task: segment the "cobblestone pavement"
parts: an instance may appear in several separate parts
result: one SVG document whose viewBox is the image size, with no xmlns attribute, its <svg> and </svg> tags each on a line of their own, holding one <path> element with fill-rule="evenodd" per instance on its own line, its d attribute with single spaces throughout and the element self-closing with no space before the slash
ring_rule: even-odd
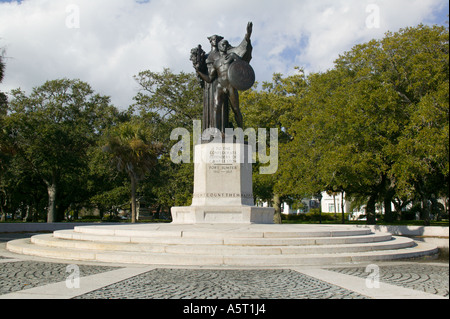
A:
<svg viewBox="0 0 450 319">
<path fill-rule="evenodd" d="M 198 270 L 176 269 L 157 269 L 78 297 L 80 299 L 129 299 L 256 299 L 365 299 L 365 297 L 351 291 L 327 283 L 291 270 Z"/>
<path fill-rule="evenodd" d="M 76 297 L 78 299 L 363 299 L 367 297 L 351 290 L 337 286 L 316 278 L 303 274 L 301 269 L 180 269 L 165 268 L 161 267 L 143 273 L 139 275 L 115 282 Z M 390 284 L 449 298 L 449 264 L 445 263 L 400 262 L 380 264 L 380 281 Z M 32 260 L 20 260 L 4 258 L 0 263 L 0 296 L 22 291 L 35 287 L 41 287 L 52 283 L 63 282 L 68 278 L 67 263 L 47 262 Z M 357 266 L 335 267 L 325 268 L 325 270 L 362 278 L 366 278 L 369 274 L 364 266 Z M 109 272 L 123 267 L 78 264 L 80 272 L 82 277 Z"/>
<path fill-rule="evenodd" d="M 379 266 L 379 280 L 386 283 L 422 291 L 433 294 L 449 297 L 449 264 L 434 265 L 419 263 L 409 263 L 407 264 L 393 266 L 385 265 Z M 348 268 L 328 268 L 327 270 L 333 271 L 363 278 L 367 278 L 371 272 L 366 272 L 366 267 L 350 267 Z"/>
<path fill-rule="evenodd" d="M 74 294 L 69 298 L 88 299 L 253 299 L 360 299 L 369 298 L 363 292 L 357 293 L 352 286 L 343 284 L 339 287 L 335 281 L 306 275 L 301 268 L 289 269 L 200 269 L 196 268 L 182 269 L 175 269 L 164 267 L 151 267 L 138 275 L 128 275 L 119 280 L 114 278 L 106 284 L 102 284 L 80 295 Z M 21 234 L 15 235 L 0 235 L 0 297 L 32 290 L 37 286 L 45 290 L 47 285 L 66 281 L 68 277 L 67 267 L 71 262 L 60 262 L 11 254 L 5 250 L 5 242 L 15 236 L 26 236 Z M 379 263 L 381 281 L 392 285 L 449 298 L 449 267 L 448 255 L 446 260 L 434 261 L 415 261 L 383 262 Z M 109 272 L 122 268 L 127 273 L 128 266 L 120 265 L 77 263 L 82 277 L 98 274 L 108 276 Z M 350 265 L 346 266 L 331 266 L 323 269 L 332 273 L 346 275 L 361 280 L 369 275 L 364 265 Z"/>
<path fill-rule="evenodd" d="M 16 261 L 12 262 L 4 262 L 0 263 L 0 295 L 14 292 L 58 282 L 65 281 L 70 273 L 66 271 L 68 264 L 51 263 L 31 261 Z M 109 271 L 118 268 L 114 267 L 79 265 L 80 274 L 86 276 Z"/>
</svg>

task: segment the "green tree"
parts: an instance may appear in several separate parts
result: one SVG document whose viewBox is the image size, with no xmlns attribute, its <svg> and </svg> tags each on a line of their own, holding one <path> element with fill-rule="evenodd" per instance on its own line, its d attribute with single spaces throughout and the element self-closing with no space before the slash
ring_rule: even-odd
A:
<svg viewBox="0 0 450 319">
<path fill-rule="evenodd" d="M 327 72 L 308 76 L 308 86 L 285 125 L 292 138 L 285 153 L 286 168 L 285 173 L 291 175 L 292 185 L 286 188 L 313 193 L 314 190 L 345 191 L 349 197 L 365 198 L 368 223 L 375 223 L 375 204 L 380 201 L 390 204 L 394 197 L 402 198 L 406 195 L 411 198 L 422 192 L 428 199 L 431 193 L 437 194 L 437 189 L 432 190 L 432 185 L 443 193 L 449 188 L 447 183 L 431 183 L 448 178 L 448 88 L 448 47 L 448 29 L 441 27 L 427 27 L 421 25 L 415 28 L 403 29 L 396 33 L 388 33 L 384 39 L 371 41 L 354 47 L 351 51 L 344 53 L 335 63 L 335 67 Z M 428 193 L 420 190 L 419 185 L 427 189 Z M 425 169 L 413 169 L 418 165 Z M 409 149 L 413 144 L 416 151 Z M 432 160 L 425 153 L 432 154 Z"/>
<path fill-rule="evenodd" d="M 33 89 L 32 93 L 28 96 L 19 89 L 12 91 L 13 98 L 9 105 L 9 114 L 4 119 L 4 124 L 9 136 L 13 139 L 15 151 L 27 167 L 43 181 L 46 186 L 48 195 L 47 216 L 47 222 L 54 222 L 62 219 L 61 214 L 57 215 L 58 195 L 70 176 L 79 175 L 88 162 L 87 151 L 94 143 L 101 131 L 111 119 L 110 115 L 116 112 L 115 108 L 109 105 L 109 98 L 95 93 L 87 83 L 77 80 L 60 79 L 47 82 L 43 85 Z M 78 183 L 72 183 L 73 187 L 84 187 Z M 64 206 L 62 200 L 60 207 Z"/>
<path fill-rule="evenodd" d="M 431 27 L 420 25 L 418 27 L 403 29 L 396 33 L 389 33 L 383 42 L 388 61 L 386 74 L 396 91 L 402 98 L 403 104 L 408 113 L 408 120 L 404 125 L 395 150 L 396 155 L 391 174 L 391 178 L 394 182 L 400 196 L 410 196 L 414 200 L 422 202 L 422 218 L 429 224 L 432 211 L 436 211 L 438 205 L 437 198 L 448 198 L 449 184 L 449 83 L 449 38 L 448 27 L 437 26 Z"/>
<path fill-rule="evenodd" d="M 288 190 L 286 186 L 290 179 L 282 178 L 283 172 L 284 159 L 282 153 L 287 149 L 287 144 L 291 138 L 285 128 L 286 123 L 291 117 L 300 96 L 301 97 L 306 86 L 305 77 L 302 69 L 297 69 L 297 74 L 283 78 L 282 74 L 274 74 L 272 82 L 264 82 L 260 91 L 254 89 L 244 92 L 241 96 L 241 107 L 244 118 L 244 124 L 246 128 L 253 128 L 258 132 L 259 128 L 265 129 L 268 134 L 271 128 L 276 128 L 278 131 L 278 146 L 279 166 L 277 171 L 273 174 L 260 174 L 260 167 L 265 165 L 259 162 L 259 157 L 253 167 L 254 195 L 259 200 L 270 202 L 275 209 L 274 221 L 281 224 L 281 203 L 289 197 L 301 197 Z M 270 137 L 266 135 L 266 139 L 268 152 L 275 152 L 269 145 Z"/>
<path fill-rule="evenodd" d="M 95 147 L 90 148 L 88 155 L 89 159 L 88 168 L 88 175 L 85 187 L 89 194 L 89 200 L 85 205 L 89 208 L 95 208 L 99 210 L 100 216 L 103 219 L 104 214 L 112 211 L 117 208 L 130 208 L 130 187 L 127 174 L 119 171 L 111 165 L 109 155 L 102 150 L 105 144 L 105 135 L 102 135 L 97 143 Z M 110 127 L 103 132 L 106 134 Z"/>
<path fill-rule="evenodd" d="M 6 215 L 3 207 L 5 206 L 7 194 L 5 188 L 6 188 L 4 179 L 5 179 L 7 157 L 8 147 L 6 144 L 6 133 L 4 129 L 3 119 L 6 114 L 7 98 L 5 94 L 0 91 L 0 217 L 1 221 L 6 220 Z M 0 84 L 3 80 L 5 65 L 3 61 L 3 57 L 4 56 L 0 55 Z"/>
<path fill-rule="evenodd" d="M 154 139 L 164 145 L 163 153 L 155 168 L 158 173 L 152 178 L 142 180 L 142 188 L 147 201 L 157 207 L 166 207 L 190 205 L 192 199 L 194 167 L 193 163 L 173 164 L 170 159 L 169 151 L 177 141 L 171 141 L 170 136 L 173 129 L 178 128 L 183 128 L 193 133 L 193 121 L 202 119 L 203 91 L 195 74 L 183 72 L 176 74 L 169 69 L 164 69 L 163 72 L 142 71 L 135 78 L 141 88 L 135 98 L 136 102 L 133 106 L 139 113 L 142 119 L 154 127 Z M 191 147 L 197 142 L 191 139 Z"/>
<path fill-rule="evenodd" d="M 156 166 L 158 158 L 162 149 L 162 144 L 154 141 L 153 135 L 149 127 L 138 121 L 133 121 L 121 123 L 117 126 L 112 128 L 106 135 L 106 143 L 103 149 L 110 155 L 111 162 L 116 166 L 119 171 L 123 171 L 127 174 L 131 184 L 131 199 L 132 223 L 136 223 L 136 192 L 140 181 Z"/>
<path fill-rule="evenodd" d="M 169 69 L 164 69 L 162 73 L 147 71 L 140 72 L 135 78 L 141 88 L 138 93 L 134 98 L 135 102 L 134 107 L 138 110 L 141 117 L 152 123 L 156 123 L 158 131 L 156 133 L 161 142 L 170 142 L 170 134 L 173 129 L 179 127 L 188 129 L 192 127 L 193 121 L 202 119 L 202 100 L 203 94 L 197 78 L 194 73 L 186 73 L 182 72 L 175 74 Z"/>
</svg>

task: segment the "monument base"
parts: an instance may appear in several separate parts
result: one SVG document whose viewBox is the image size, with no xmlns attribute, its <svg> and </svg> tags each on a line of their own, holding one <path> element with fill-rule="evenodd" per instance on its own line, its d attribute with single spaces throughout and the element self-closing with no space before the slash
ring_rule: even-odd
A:
<svg viewBox="0 0 450 319">
<path fill-rule="evenodd" d="M 273 224 L 274 214 L 275 210 L 273 208 L 250 206 L 188 206 L 186 207 L 172 207 L 171 213 L 174 224 Z"/>
<path fill-rule="evenodd" d="M 178 224 L 273 224 L 275 208 L 258 207 L 254 205 L 252 182 L 252 150 L 250 145 L 237 143 L 210 143 L 196 145 L 194 157 L 195 166 L 194 173 L 194 192 L 191 206 L 181 207 L 173 207 L 171 211 L 173 223 Z"/>
</svg>

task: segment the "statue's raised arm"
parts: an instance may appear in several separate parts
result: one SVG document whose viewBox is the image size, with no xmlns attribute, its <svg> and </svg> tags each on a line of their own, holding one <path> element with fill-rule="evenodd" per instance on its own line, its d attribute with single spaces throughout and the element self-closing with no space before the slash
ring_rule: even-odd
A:
<svg viewBox="0 0 450 319">
<path fill-rule="evenodd" d="M 247 25 L 247 31 L 245 36 L 243 40 L 240 44 L 239 46 L 232 48 L 229 49 L 230 54 L 231 52 L 237 54 L 242 59 L 248 63 L 250 63 L 250 62 L 252 58 L 252 52 L 253 48 L 251 42 L 251 37 L 253 29 L 253 25 L 250 21 Z"/>
<path fill-rule="evenodd" d="M 249 22 L 247 26 L 247 33 L 245 37 L 245 39 L 248 43 L 249 42 L 251 41 L 251 37 L 253 28 L 253 26 L 252 22 Z"/>
</svg>

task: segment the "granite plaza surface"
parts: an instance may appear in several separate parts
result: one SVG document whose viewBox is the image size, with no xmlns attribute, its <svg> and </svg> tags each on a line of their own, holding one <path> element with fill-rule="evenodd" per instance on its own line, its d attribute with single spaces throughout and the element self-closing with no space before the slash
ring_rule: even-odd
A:
<svg viewBox="0 0 450 319">
<path fill-rule="evenodd" d="M 449 299 L 449 266 L 448 259 L 434 259 L 429 257 L 419 259 L 399 261 L 323 266 L 259 267 L 204 267 L 156 266 L 67 261 L 14 254 L 5 249 L 6 242 L 13 239 L 30 237 L 30 233 L 14 234 L 0 234 L 0 299 L 172 299 L 201 300 L 224 299 L 228 300 L 309 299 Z M 79 275 L 78 285 L 74 280 L 71 265 L 75 265 Z"/>
</svg>

